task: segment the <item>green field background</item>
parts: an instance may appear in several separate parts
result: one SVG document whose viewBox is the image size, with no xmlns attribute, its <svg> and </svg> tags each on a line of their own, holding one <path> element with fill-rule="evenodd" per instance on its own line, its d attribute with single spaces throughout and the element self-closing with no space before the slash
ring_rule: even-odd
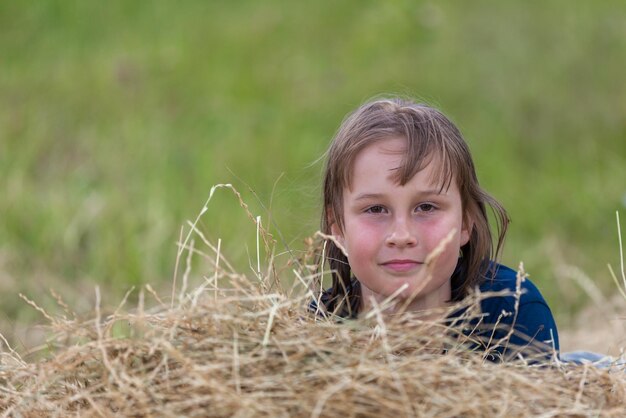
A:
<svg viewBox="0 0 626 418">
<path fill-rule="evenodd" d="M 615 293 L 606 264 L 619 265 L 615 211 L 626 212 L 626 3 L 622 1 L 583 2 L 573 1 L 311 1 L 7 1 L 0 3 L 0 328 L 12 340 L 20 326 L 36 320 L 38 314 L 17 296 L 20 291 L 44 305 L 53 304 L 47 289 L 53 288 L 77 309 L 93 307 L 94 285 L 99 284 L 107 304 L 114 305 L 130 287 L 146 283 L 167 290 L 172 280 L 180 227 L 199 213 L 214 183 L 232 183 L 278 240 L 277 251 L 301 249 L 303 240 L 317 230 L 320 206 L 321 155 L 345 114 L 372 96 L 389 93 L 413 96 L 441 108 L 461 128 L 472 150 L 482 185 L 503 203 L 513 218 L 503 260 L 515 268 L 521 260 L 563 322 L 586 301 L 566 264 L 578 268 L 606 293 Z M 222 238 L 222 251 L 246 273 L 255 257 L 255 228 L 230 192 L 219 190 L 198 225 L 212 241 Z"/>
</svg>

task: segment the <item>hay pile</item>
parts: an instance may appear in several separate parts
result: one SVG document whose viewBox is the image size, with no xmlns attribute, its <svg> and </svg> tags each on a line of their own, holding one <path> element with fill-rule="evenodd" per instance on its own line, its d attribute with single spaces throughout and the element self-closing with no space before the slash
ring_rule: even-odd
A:
<svg viewBox="0 0 626 418">
<path fill-rule="evenodd" d="M 175 307 L 160 303 L 153 309 L 103 315 L 97 310 L 95 320 L 83 321 L 51 318 L 56 337 L 49 343 L 55 347 L 47 359 L 31 363 L 23 362 L 16 353 L 4 352 L 0 377 L 0 410 L 4 416 L 208 416 L 375 416 L 379 417 L 432 416 L 626 416 L 626 380 L 622 372 L 572 365 L 527 366 L 522 363 L 497 364 L 483 361 L 481 356 L 463 350 L 451 333 L 440 333 L 442 325 L 407 314 L 389 321 L 375 315 L 370 321 L 352 321 L 341 324 L 316 318 L 305 311 L 309 296 L 289 297 L 282 292 L 264 293 L 262 287 L 239 276 L 218 292 L 205 286 L 183 297 Z M 114 338 L 121 326 L 126 337 Z M 442 345 L 450 347 L 447 355 L 440 354 Z"/>
<path fill-rule="evenodd" d="M 626 416 L 626 380 L 624 370 L 560 364 L 557 360 L 549 365 L 526 365 L 523 361 L 501 364 L 492 363 L 464 348 L 462 333 L 409 312 L 389 319 L 374 311 L 369 319 L 339 323 L 310 314 L 307 306 L 320 282 L 307 273 L 312 251 L 289 272 L 295 276 L 293 287 L 282 288 L 274 278 L 277 274 L 272 261 L 264 275 L 258 265 L 248 277 L 235 272 L 217 248 L 203 238 L 193 224 L 192 229 L 211 252 L 198 250 L 188 238 L 180 247 L 191 254 L 202 254 L 212 267 L 199 286 L 189 292 L 190 263 L 175 295 L 165 302 L 147 285 L 139 294 L 139 307 L 123 313 L 123 307 L 107 313 L 101 311 L 98 292 L 94 319 L 80 321 L 59 298 L 65 314 L 53 316 L 45 312 L 53 332 L 42 359 L 27 362 L 5 346 L 0 367 L 0 415 L 27 417 L 72 416 L 117 417 L 121 416 L 304 417 L 367 416 L 376 417 L 445 416 L 508 417 L 547 416 Z"/>
</svg>

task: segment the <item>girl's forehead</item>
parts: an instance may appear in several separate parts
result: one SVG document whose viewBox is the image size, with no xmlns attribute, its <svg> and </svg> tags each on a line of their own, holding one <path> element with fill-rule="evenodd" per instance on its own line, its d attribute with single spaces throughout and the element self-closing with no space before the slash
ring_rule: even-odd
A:
<svg viewBox="0 0 626 418">
<path fill-rule="evenodd" d="M 347 160 L 347 166 L 344 168 L 350 176 L 354 175 L 367 170 L 373 167 L 379 167 L 383 165 L 391 170 L 399 169 L 406 163 L 407 143 L 403 138 L 392 137 L 374 141 L 358 150 L 352 157 Z"/>
<path fill-rule="evenodd" d="M 344 187 L 351 190 L 357 176 L 367 177 L 376 172 L 387 177 L 396 184 L 403 185 L 409 182 L 420 173 L 424 174 L 429 185 L 442 191 L 449 188 L 454 173 L 450 168 L 449 162 L 436 150 L 430 150 L 420 155 L 412 154 L 407 151 L 407 140 L 401 137 L 391 137 L 376 141 L 364 147 L 348 162 L 344 178 Z"/>
<path fill-rule="evenodd" d="M 357 158 L 361 154 L 368 153 L 377 152 L 384 155 L 395 155 L 402 154 L 406 153 L 407 149 L 407 141 L 405 138 L 397 136 L 391 136 L 378 139 L 362 148 L 357 154 Z"/>
<path fill-rule="evenodd" d="M 379 194 L 384 194 L 391 193 L 396 190 L 395 186 L 407 187 L 422 192 L 427 190 L 431 193 L 444 194 L 448 193 L 452 184 L 456 184 L 451 178 L 446 176 L 437 164 L 436 159 L 427 163 L 403 182 L 399 174 L 402 167 L 381 165 L 377 166 L 362 166 L 361 169 L 354 172 L 350 182 L 343 188 L 350 193 L 374 191 Z"/>
</svg>

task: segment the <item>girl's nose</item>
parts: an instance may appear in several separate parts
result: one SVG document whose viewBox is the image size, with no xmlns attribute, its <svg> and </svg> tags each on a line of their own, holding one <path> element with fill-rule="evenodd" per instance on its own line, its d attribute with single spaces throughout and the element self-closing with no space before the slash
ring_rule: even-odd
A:
<svg viewBox="0 0 626 418">
<path fill-rule="evenodd" d="M 386 245 L 394 247 L 411 247 L 417 245 L 417 240 L 415 235 L 410 229 L 405 220 L 398 220 L 394 222 L 393 228 L 389 234 L 386 239 Z"/>
</svg>

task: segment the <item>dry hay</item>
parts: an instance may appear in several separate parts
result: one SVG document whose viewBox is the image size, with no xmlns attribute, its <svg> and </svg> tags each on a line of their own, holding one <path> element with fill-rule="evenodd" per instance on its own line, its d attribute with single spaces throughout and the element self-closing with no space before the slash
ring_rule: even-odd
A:
<svg viewBox="0 0 626 418">
<path fill-rule="evenodd" d="M 213 254 L 204 256 L 214 269 L 195 290 L 189 291 L 189 267 L 175 296 L 165 304 L 149 286 L 140 292 L 137 309 L 102 313 L 98 302 L 93 320 L 80 320 L 59 300 L 67 314 L 47 317 L 54 332 L 41 359 L 26 361 L 8 347 L 1 355 L 0 378 L 0 415 L 26 417 L 73 416 L 98 417 L 130 416 L 299 417 L 369 416 L 378 417 L 433 416 L 443 417 L 626 416 L 626 379 L 617 366 L 602 370 L 591 365 L 567 365 L 555 360 L 548 364 L 528 364 L 523 360 L 499 364 L 483 360 L 483 356 L 465 348 L 463 335 L 458 330 L 409 312 L 390 318 L 373 311 L 369 319 L 339 322 L 323 319 L 307 311 L 308 302 L 315 296 L 308 283 L 320 284 L 307 275 L 309 258 L 293 266 L 294 286 L 283 288 L 278 284 L 272 260 L 265 275 L 258 266 L 249 277 L 236 273 L 215 247 L 196 232 Z M 180 246 L 190 254 L 202 254 L 188 239 Z M 154 303 L 143 302 L 147 294 Z M 477 315 L 471 308 L 467 315 Z"/>
<path fill-rule="evenodd" d="M 57 332 L 50 345 L 54 347 L 47 359 L 26 363 L 15 353 L 5 352 L 0 373 L 0 409 L 4 416 L 205 416 L 369 416 L 385 417 L 414 416 L 596 416 L 625 416 L 626 381 L 621 371 L 553 363 L 549 366 L 525 365 L 523 361 L 496 365 L 463 348 L 452 332 L 442 333 L 443 325 L 408 314 L 386 320 L 376 314 L 371 320 L 339 322 L 317 319 L 306 311 L 308 296 L 287 296 L 285 291 L 270 292 L 240 277 L 234 277 L 229 288 L 216 291 L 204 286 L 185 296 L 175 307 L 160 303 L 153 310 L 101 315 L 90 321 L 50 318 Z M 113 337 L 120 326 L 124 327 L 125 338 Z M 440 354 L 443 345 L 449 346 L 448 354 Z"/>
</svg>

